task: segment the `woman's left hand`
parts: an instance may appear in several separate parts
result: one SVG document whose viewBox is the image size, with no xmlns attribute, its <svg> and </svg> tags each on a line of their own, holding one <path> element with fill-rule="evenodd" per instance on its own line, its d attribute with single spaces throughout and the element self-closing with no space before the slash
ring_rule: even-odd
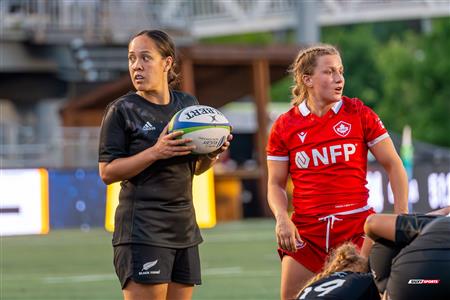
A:
<svg viewBox="0 0 450 300">
<path fill-rule="evenodd" d="M 227 150 L 228 149 L 233 138 L 233 135 L 231 134 L 229 134 L 226 141 L 224 143 L 219 149 L 215 151 L 208 154 L 209 157 L 215 157 L 219 155 L 223 152 Z"/>
<path fill-rule="evenodd" d="M 230 144 L 230 140 L 231 141 L 233 137 L 230 133 L 230 135 L 228 135 L 227 140 L 219 149 L 213 152 L 206 154 L 200 156 L 196 166 L 195 174 L 198 175 L 204 172 L 210 168 L 217 160 L 219 154 L 225 151 L 229 148 Z"/>
</svg>

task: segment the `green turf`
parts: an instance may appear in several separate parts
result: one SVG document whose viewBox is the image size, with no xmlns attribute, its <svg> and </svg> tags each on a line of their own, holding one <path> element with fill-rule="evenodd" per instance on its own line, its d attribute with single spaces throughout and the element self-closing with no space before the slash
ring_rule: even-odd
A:
<svg viewBox="0 0 450 300">
<path fill-rule="evenodd" d="M 77 230 L 55 230 L 45 236 L 2 237 L 0 248 L 0 300 L 27 299 L 57 300 L 70 299 L 94 300 L 99 299 L 122 299 L 120 287 L 112 266 L 112 258 L 111 235 L 102 229 L 95 229 L 88 232 Z M 279 273 L 280 268 L 274 237 L 274 222 L 270 220 L 246 220 L 248 221 L 218 224 L 215 228 L 202 231 L 205 242 L 200 247 L 202 262 L 202 273 L 203 285 L 197 287 L 194 293 L 194 299 L 278 299 Z"/>
</svg>

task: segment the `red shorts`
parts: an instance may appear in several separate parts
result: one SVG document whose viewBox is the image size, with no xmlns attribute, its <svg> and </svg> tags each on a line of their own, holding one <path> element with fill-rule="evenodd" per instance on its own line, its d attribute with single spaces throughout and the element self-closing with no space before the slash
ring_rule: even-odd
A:
<svg viewBox="0 0 450 300">
<path fill-rule="evenodd" d="M 317 273 L 321 270 L 331 250 L 346 242 L 351 241 L 360 248 L 364 240 L 364 224 L 367 217 L 375 212 L 371 209 L 365 211 L 347 215 L 335 215 L 339 220 L 335 220 L 332 225 L 325 220 L 321 221 L 318 219 L 325 216 L 299 216 L 295 214 L 292 215 L 292 220 L 296 226 L 303 243 L 297 247 L 297 252 L 289 252 L 279 248 L 278 251 L 281 258 L 285 255 L 290 256 L 312 272 Z M 330 225 L 328 241 L 328 253 L 327 250 L 327 225 Z"/>
</svg>

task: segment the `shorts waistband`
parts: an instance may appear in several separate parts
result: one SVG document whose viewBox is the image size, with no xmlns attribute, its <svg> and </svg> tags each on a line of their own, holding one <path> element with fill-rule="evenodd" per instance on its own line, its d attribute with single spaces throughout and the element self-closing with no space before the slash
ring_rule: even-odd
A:
<svg viewBox="0 0 450 300">
<path fill-rule="evenodd" d="M 326 251 L 328 254 L 329 248 L 329 241 L 330 229 L 332 229 L 335 221 L 341 221 L 343 220 L 335 216 L 340 215 L 347 215 L 354 214 L 366 211 L 372 208 L 368 205 L 364 205 L 366 206 L 355 209 L 347 211 L 340 212 L 328 215 L 327 216 L 318 218 L 319 221 L 327 221 L 326 242 Z"/>
</svg>

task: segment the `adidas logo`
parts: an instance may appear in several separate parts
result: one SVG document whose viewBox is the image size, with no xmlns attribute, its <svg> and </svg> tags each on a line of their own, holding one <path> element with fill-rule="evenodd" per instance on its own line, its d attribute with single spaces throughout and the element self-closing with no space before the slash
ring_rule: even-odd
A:
<svg viewBox="0 0 450 300">
<path fill-rule="evenodd" d="M 155 128 L 151 123 L 147 121 L 142 128 L 143 131 L 151 131 L 156 130 L 156 126 Z"/>
</svg>

